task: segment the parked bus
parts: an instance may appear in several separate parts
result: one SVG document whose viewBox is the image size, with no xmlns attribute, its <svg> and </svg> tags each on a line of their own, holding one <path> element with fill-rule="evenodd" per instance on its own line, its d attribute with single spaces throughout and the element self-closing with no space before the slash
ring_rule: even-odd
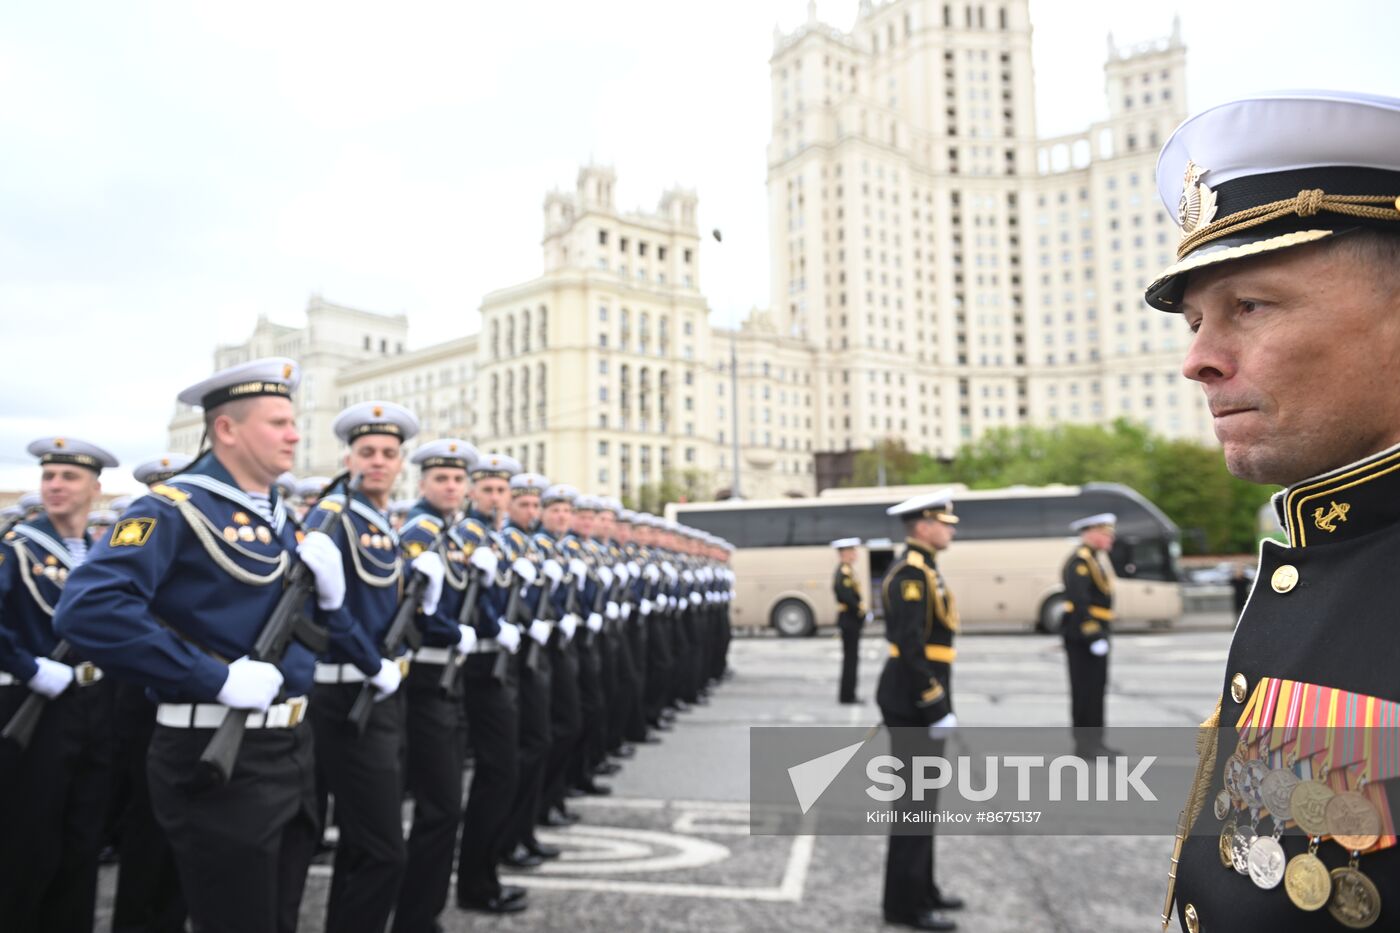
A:
<svg viewBox="0 0 1400 933">
<path fill-rule="evenodd" d="M 828 543 L 839 537 L 861 537 L 856 572 L 871 609 L 880 616 L 880 581 L 904 541 L 902 522 L 884 514 L 888 507 L 913 495 L 951 487 L 960 521 L 953 547 L 939 557 L 939 566 L 956 596 L 964 628 L 1032 626 L 1046 632 L 1057 629 L 1062 605 L 1061 568 L 1076 540 L 1068 523 L 1089 514 L 1112 512 L 1118 516 L 1117 539 L 1110 557 L 1116 578 L 1115 611 L 1120 623 L 1171 626 L 1182 614 L 1179 531 L 1154 504 L 1128 487 L 1108 482 L 1081 486 L 1018 487 L 971 491 L 962 486 L 923 486 L 827 489 L 817 498 L 729 501 L 667 505 L 666 517 L 726 538 L 736 546 L 732 561 L 738 582 L 731 617 L 735 625 L 771 626 L 784 636 L 810 635 L 836 615 L 831 585 L 835 556 Z"/>
</svg>

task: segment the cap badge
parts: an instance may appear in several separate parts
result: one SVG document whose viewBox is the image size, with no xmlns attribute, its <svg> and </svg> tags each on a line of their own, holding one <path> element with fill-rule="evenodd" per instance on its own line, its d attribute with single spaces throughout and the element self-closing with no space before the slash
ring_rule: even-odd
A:
<svg viewBox="0 0 1400 933">
<path fill-rule="evenodd" d="M 294 368 L 292 364 L 283 364 L 282 377 L 285 380 L 290 379 Z"/>
<path fill-rule="evenodd" d="M 449 443 L 449 452 L 456 452 L 458 444 L 454 443 Z"/>
<path fill-rule="evenodd" d="M 169 458 L 162 458 L 160 462 L 162 467 L 166 467 L 170 466 L 170 462 Z"/>
<path fill-rule="evenodd" d="M 373 406 L 372 413 L 373 417 L 378 418 L 382 417 L 383 413 L 383 409 L 382 406 Z"/>
<path fill-rule="evenodd" d="M 1178 222 L 1184 234 L 1191 234 L 1210 223 L 1214 218 L 1217 210 L 1216 195 L 1207 185 L 1200 181 L 1201 177 L 1209 171 L 1188 160 L 1185 171 L 1183 189 L 1178 208 Z"/>
<path fill-rule="evenodd" d="M 60 437 L 54 439 L 53 446 L 58 449 L 62 449 L 65 448 L 66 444 L 65 440 Z"/>
</svg>

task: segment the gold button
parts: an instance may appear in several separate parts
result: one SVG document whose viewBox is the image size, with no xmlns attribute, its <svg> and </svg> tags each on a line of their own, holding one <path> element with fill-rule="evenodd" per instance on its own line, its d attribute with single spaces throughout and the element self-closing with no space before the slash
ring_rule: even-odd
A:
<svg viewBox="0 0 1400 933">
<path fill-rule="evenodd" d="M 1198 914 L 1193 904 L 1187 904 L 1184 910 L 1184 916 L 1186 929 L 1187 933 L 1198 933 L 1200 926 Z"/>
<path fill-rule="evenodd" d="M 1290 592 L 1297 584 L 1299 576 L 1296 566 L 1286 564 L 1277 568 L 1273 573 L 1271 579 L 1271 585 L 1275 592 L 1282 594 Z"/>
<path fill-rule="evenodd" d="M 1232 699 L 1236 703 L 1243 703 L 1247 694 L 1248 685 L 1246 677 L 1241 673 L 1236 673 L 1231 680 L 1230 690 Z"/>
</svg>

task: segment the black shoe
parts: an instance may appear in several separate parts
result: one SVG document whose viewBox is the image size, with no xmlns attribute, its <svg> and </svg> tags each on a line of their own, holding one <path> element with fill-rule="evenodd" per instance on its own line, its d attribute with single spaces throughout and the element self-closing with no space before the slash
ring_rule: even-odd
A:
<svg viewBox="0 0 1400 933">
<path fill-rule="evenodd" d="M 656 745 L 662 743 L 662 739 L 658 736 L 650 733 L 642 737 L 632 740 L 637 744 Z"/>
<path fill-rule="evenodd" d="M 887 923 L 905 926 L 920 930 L 939 931 L 950 931 L 956 929 L 956 923 L 931 909 L 920 911 L 910 918 L 893 918 L 886 915 L 885 919 Z"/>
<path fill-rule="evenodd" d="M 674 708 L 677 713 L 683 713 L 687 712 L 691 709 L 691 705 L 688 701 L 678 699 L 674 704 Z"/>
<path fill-rule="evenodd" d="M 505 900 L 509 901 L 520 900 L 526 897 L 527 891 L 525 887 L 517 885 L 502 885 L 501 890 L 500 897 Z"/>
<path fill-rule="evenodd" d="M 668 732 L 673 731 L 674 726 L 672 724 L 671 720 L 665 719 L 658 719 L 657 721 L 652 723 L 652 728 L 659 732 Z"/>
<path fill-rule="evenodd" d="M 595 781 L 589 780 L 579 785 L 576 789 L 582 793 L 591 796 L 606 796 L 611 794 L 612 790 L 610 786 L 599 784 Z"/>
<path fill-rule="evenodd" d="M 709 699 L 707 695 L 700 693 L 692 701 L 693 705 L 697 705 L 704 706 L 709 704 Z"/>
<path fill-rule="evenodd" d="M 530 853 L 543 859 L 553 859 L 558 857 L 563 853 L 559 847 L 543 843 L 535 839 L 525 841 L 524 846 Z"/>
<path fill-rule="evenodd" d="M 516 846 L 511 852 L 500 859 L 501 864 L 517 869 L 535 868 L 542 864 L 544 860 L 541 856 L 535 855 L 528 850 L 522 843 Z"/>
<path fill-rule="evenodd" d="M 950 911 L 963 909 L 965 906 L 965 901 L 961 898 L 955 895 L 947 895 L 941 894 L 934 899 L 933 910 L 939 910 Z"/>
<path fill-rule="evenodd" d="M 843 705 L 856 705 L 864 703 L 864 698 L 858 697 L 844 698 L 840 699 L 839 703 Z"/>
<path fill-rule="evenodd" d="M 511 899 L 502 894 L 484 899 L 477 899 L 459 898 L 457 904 L 460 909 L 495 914 L 506 914 L 520 912 L 527 909 L 528 903 L 524 896 Z"/>
<path fill-rule="evenodd" d="M 107 865 L 118 864 L 120 861 L 120 853 L 118 847 L 114 845 L 107 845 L 102 848 L 98 860 L 100 865 Z"/>
<path fill-rule="evenodd" d="M 610 776 L 616 774 L 622 770 L 622 766 L 614 762 L 607 762 L 605 761 L 594 768 L 594 776 Z"/>
<path fill-rule="evenodd" d="M 613 757 L 627 759 L 634 757 L 636 751 L 634 746 L 630 744 L 623 744 L 610 753 Z"/>
<path fill-rule="evenodd" d="M 565 797 L 569 799 L 576 799 L 587 795 L 583 789 L 579 787 L 570 787 L 565 792 Z"/>
<path fill-rule="evenodd" d="M 558 828 L 571 826 L 579 821 L 579 816 L 561 807 L 552 807 L 540 822 L 543 826 Z"/>
</svg>

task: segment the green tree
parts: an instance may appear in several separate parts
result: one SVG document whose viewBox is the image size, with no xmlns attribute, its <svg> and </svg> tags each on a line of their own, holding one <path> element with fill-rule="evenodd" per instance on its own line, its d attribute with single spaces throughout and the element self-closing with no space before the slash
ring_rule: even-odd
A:
<svg viewBox="0 0 1400 933">
<path fill-rule="evenodd" d="M 902 485 L 916 481 L 912 478 L 936 461 L 929 456 L 909 451 L 901 439 L 885 439 L 880 442 L 875 449 L 857 452 L 854 458 L 852 476 L 842 485 L 856 487 L 884 485 Z M 884 483 L 880 482 L 881 465 L 884 469 Z"/>
<path fill-rule="evenodd" d="M 708 501 L 712 498 L 707 491 L 712 488 L 712 481 L 708 474 L 698 469 L 686 469 L 678 472 L 668 469 L 663 472 L 658 483 L 641 485 L 634 495 L 624 496 L 623 501 L 628 508 L 660 515 L 664 510 L 666 504 L 672 502 L 685 502 Z"/>
</svg>

